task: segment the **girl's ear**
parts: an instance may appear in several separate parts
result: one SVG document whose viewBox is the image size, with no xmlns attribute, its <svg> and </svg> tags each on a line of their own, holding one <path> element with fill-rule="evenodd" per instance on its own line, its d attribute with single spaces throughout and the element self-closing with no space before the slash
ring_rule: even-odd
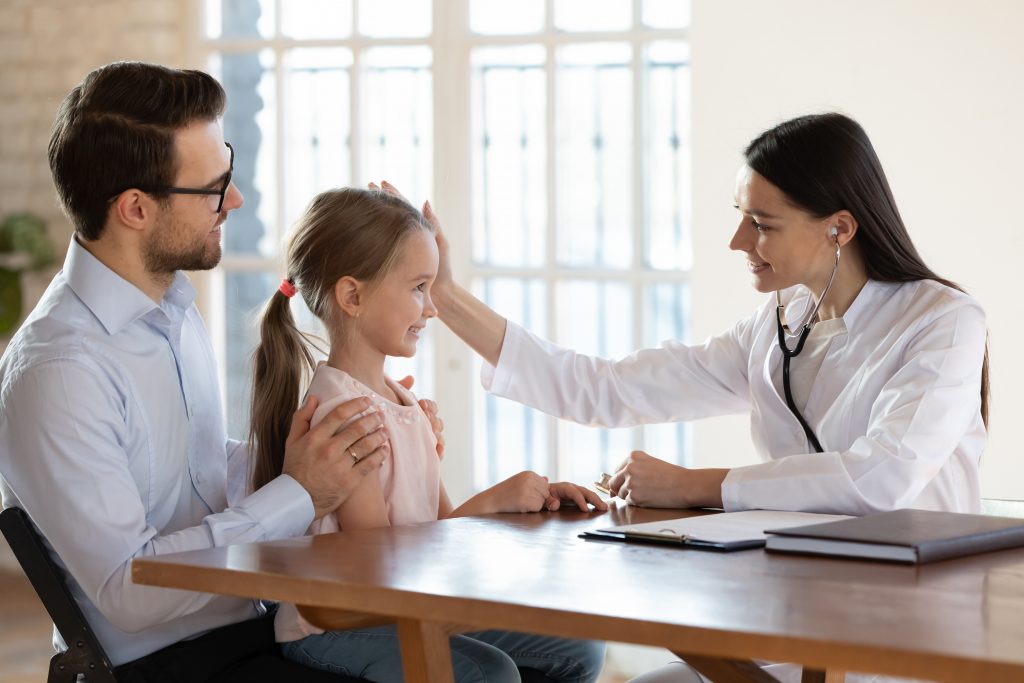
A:
<svg viewBox="0 0 1024 683">
<path fill-rule="evenodd" d="M 360 312 L 364 293 L 363 283 L 349 276 L 344 276 L 337 281 L 334 287 L 334 294 L 335 302 L 340 310 L 350 317 L 357 318 Z"/>
</svg>

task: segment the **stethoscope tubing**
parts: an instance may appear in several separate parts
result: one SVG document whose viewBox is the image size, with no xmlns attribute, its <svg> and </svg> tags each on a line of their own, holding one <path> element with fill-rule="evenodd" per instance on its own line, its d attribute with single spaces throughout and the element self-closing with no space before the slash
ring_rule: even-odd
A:
<svg viewBox="0 0 1024 683">
<path fill-rule="evenodd" d="M 818 311 L 823 301 L 830 290 L 836 276 L 840 260 L 840 246 L 837 239 L 834 267 L 827 284 L 810 314 L 798 328 L 796 332 L 792 331 L 785 322 L 784 309 L 779 290 L 775 290 L 777 305 L 776 311 L 778 343 L 783 355 L 783 386 L 785 399 L 788 407 L 803 429 L 809 443 L 818 453 L 824 452 L 819 440 L 811 427 L 796 406 L 792 393 L 790 375 L 790 360 L 801 353 L 813 325 L 816 321 Z M 799 338 L 796 347 L 791 350 L 786 341 L 786 337 Z"/>
</svg>

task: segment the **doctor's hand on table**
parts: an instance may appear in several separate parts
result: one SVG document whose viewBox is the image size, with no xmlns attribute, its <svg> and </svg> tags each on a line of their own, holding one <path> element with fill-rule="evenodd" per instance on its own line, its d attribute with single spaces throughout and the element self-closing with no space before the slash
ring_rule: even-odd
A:
<svg viewBox="0 0 1024 683">
<path fill-rule="evenodd" d="M 622 498 L 629 504 L 644 507 L 679 508 L 702 507 L 722 507 L 721 486 L 729 470 L 724 468 L 685 468 L 654 457 L 643 451 L 633 451 L 617 468 L 608 485 L 611 495 Z"/>
</svg>

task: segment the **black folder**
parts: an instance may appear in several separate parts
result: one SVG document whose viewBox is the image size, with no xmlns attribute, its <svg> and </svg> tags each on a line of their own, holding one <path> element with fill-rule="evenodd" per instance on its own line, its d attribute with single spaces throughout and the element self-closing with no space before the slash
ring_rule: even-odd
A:
<svg viewBox="0 0 1024 683">
<path fill-rule="evenodd" d="M 911 509 L 901 509 L 826 523 L 767 530 L 766 550 L 770 551 L 860 558 L 918 564 L 985 552 L 1024 546 L 1024 519 Z"/>
</svg>

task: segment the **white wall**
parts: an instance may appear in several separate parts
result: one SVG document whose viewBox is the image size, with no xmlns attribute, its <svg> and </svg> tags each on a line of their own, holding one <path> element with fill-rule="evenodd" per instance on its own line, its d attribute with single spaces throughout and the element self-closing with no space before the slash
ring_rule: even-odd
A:
<svg viewBox="0 0 1024 683">
<path fill-rule="evenodd" d="M 1015 0 L 871 0 L 835 2 L 812 0 L 696 0 L 693 15 L 693 68 L 696 267 L 693 274 L 695 341 L 725 328 L 760 302 L 749 286 L 742 256 L 726 249 L 737 215 L 732 208 L 734 179 L 743 146 L 760 131 L 784 119 L 804 113 L 839 110 L 857 119 L 867 130 L 881 158 L 908 229 L 931 268 L 961 284 L 981 301 L 989 316 L 992 383 L 991 440 L 983 459 L 982 482 L 984 496 L 1024 498 L 1023 421 L 1015 414 L 1024 407 L 1024 360 L 1014 341 L 1024 337 L 1023 310 L 1014 278 L 1024 254 L 1022 159 L 1024 155 L 1024 43 L 1018 34 L 1024 23 L 1024 4 Z M 745 418 L 705 421 L 696 427 L 695 446 L 700 465 L 725 465 L 752 462 Z"/>
</svg>

